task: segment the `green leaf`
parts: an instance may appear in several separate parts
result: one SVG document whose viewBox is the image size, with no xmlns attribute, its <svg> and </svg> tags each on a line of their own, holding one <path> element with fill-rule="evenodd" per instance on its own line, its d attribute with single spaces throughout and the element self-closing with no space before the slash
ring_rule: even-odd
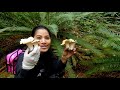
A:
<svg viewBox="0 0 120 90">
<path fill-rule="evenodd" d="M 54 48 L 54 52 L 59 58 L 60 60 L 62 55 L 63 49 L 63 47 L 61 45 L 61 41 L 55 37 L 52 37 L 52 43 L 51 43 L 53 50 Z"/>
<path fill-rule="evenodd" d="M 8 32 L 13 31 L 31 31 L 31 29 L 27 27 L 5 27 L 7 28 L 0 29 L 0 33 L 4 32 L 5 31 L 10 31 Z"/>
<path fill-rule="evenodd" d="M 72 68 L 72 66 L 70 62 L 70 60 L 68 60 L 66 67 L 67 68 L 65 68 L 68 73 L 68 78 L 76 78 L 76 76 L 75 72 Z"/>
<path fill-rule="evenodd" d="M 57 37 L 58 30 L 58 26 L 55 24 L 50 24 L 52 25 L 47 25 L 47 27 L 51 30 L 49 31 Z"/>
</svg>

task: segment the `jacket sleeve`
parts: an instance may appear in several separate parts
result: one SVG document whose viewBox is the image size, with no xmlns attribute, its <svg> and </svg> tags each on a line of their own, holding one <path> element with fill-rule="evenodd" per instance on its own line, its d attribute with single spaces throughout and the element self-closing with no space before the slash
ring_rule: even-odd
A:
<svg viewBox="0 0 120 90">
<path fill-rule="evenodd" d="M 20 54 L 20 55 L 16 64 L 16 73 L 14 78 L 28 78 L 32 76 L 30 76 L 31 74 L 31 70 L 28 70 L 22 69 L 22 63 L 24 55 L 24 53 Z"/>
</svg>

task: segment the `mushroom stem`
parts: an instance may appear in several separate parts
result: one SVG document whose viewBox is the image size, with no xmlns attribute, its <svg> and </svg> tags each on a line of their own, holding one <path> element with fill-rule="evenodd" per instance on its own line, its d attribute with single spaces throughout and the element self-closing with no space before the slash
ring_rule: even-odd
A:
<svg viewBox="0 0 120 90">
<path fill-rule="evenodd" d="M 75 46 L 75 43 L 70 43 L 69 46 L 69 50 L 73 50 Z"/>
<path fill-rule="evenodd" d="M 28 47 L 30 52 L 31 51 L 34 49 L 34 45 L 36 48 L 36 45 L 38 45 L 39 40 L 34 39 L 33 37 L 28 37 L 30 38 L 21 39 L 20 44 L 26 44 Z"/>
<path fill-rule="evenodd" d="M 69 43 L 66 43 L 65 46 L 66 49 L 69 49 Z"/>
<path fill-rule="evenodd" d="M 34 50 L 32 49 L 34 48 L 32 43 L 27 43 L 26 45 L 28 46 L 29 50 L 30 51 Z"/>
</svg>

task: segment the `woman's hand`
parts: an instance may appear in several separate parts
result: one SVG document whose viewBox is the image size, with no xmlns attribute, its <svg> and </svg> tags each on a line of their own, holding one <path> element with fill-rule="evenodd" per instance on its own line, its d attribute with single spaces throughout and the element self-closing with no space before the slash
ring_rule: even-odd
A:
<svg viewBox="0 0 120 90">
<path fill-rule="evenodd" d="M 76 48 L 72 49 L 74 50 L 69 50 L 65 48 L 62 55 L 61 60 L 63 63 L 66 63 L 68 59 L 76 53 Z"/>
<path fill-rule="evenodd" d="M 34 68 L 34 67 L 37 63 L 40 57 L 40 46 L 36 45 L 35 44 L 33 51 L 29 52 L 29 48 L 27 48 L 24 54 L 24 56 L 22 64 L 22 68 L 25 69 L 29 70 L 30 69 Z"/>
</svg>

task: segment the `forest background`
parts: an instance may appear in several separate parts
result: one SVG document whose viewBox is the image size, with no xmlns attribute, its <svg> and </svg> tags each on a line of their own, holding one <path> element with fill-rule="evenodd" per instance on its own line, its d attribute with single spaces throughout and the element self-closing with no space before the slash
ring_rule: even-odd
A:
<svg viewBox="0 0 120 90">
<path fill-rule="evenodd" d="M 77 48 L 77 52 L 67 63 L 67 65 L 65 69 L 65 73 L 64 78 L 98 78 L 107 77 L 116 78 L 120 78 L 120 13 L 118 12 L 0 12 L 0 78 L 13 78 L 14 75 L 6 71 L 6 65 L 5 58 L 7 54 L 17 49 L 22 47 L 19 43 L 20 39 L 23 38 L 29 37 L 31 33 L 31 31 L 34 26 L 42 24 L 47 26 L 52 34 L 52 48 L 54 49 L 54 53 L 60 58 L 63 50 L 63 46 L 60 45 L 63 39 L 71 38 L 77 41 L 76 48 Z"/>
</svg>

